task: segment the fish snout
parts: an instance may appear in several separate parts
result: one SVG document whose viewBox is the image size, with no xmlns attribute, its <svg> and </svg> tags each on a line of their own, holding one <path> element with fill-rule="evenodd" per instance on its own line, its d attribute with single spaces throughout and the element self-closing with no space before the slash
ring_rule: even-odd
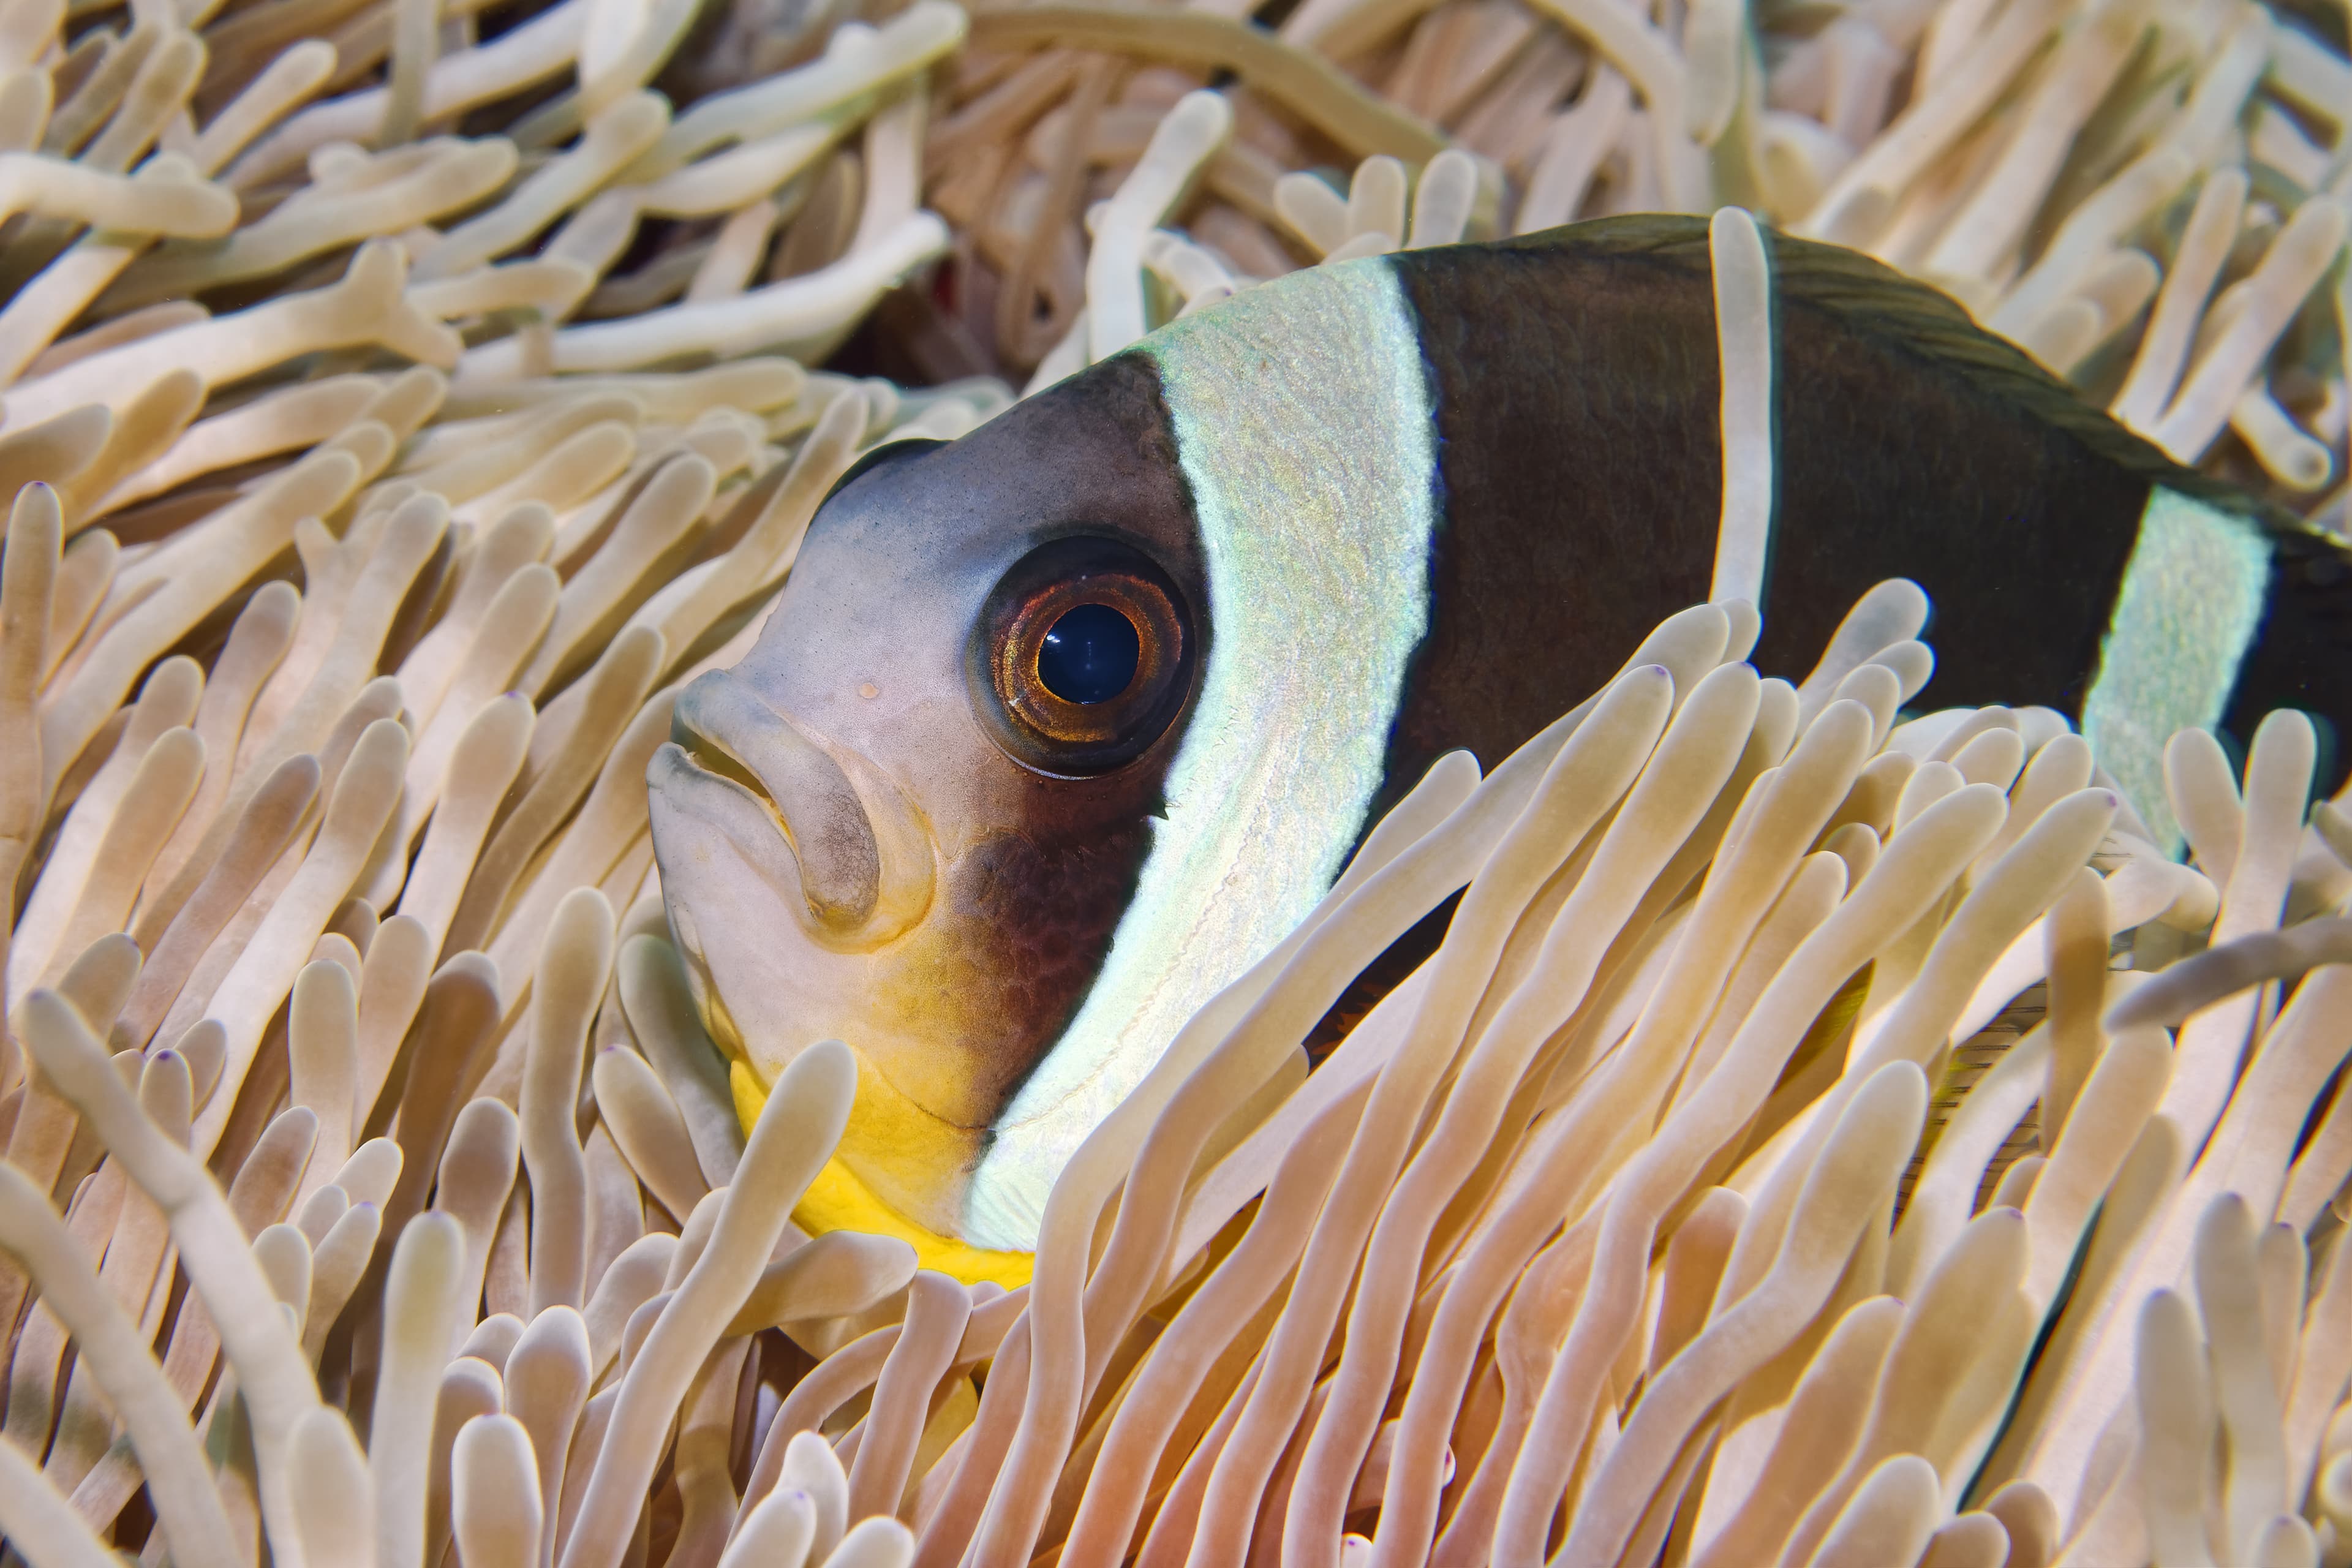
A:
<svg viewBox="0 0 2352 1568">
<path fill-rule="evenodd" d="M 908 930 L 928 911 L 935 883 L 935 847 L 927 819 L 903 789 L 882 769 L 855 749 L 817 734 L 802 721 L 772 706 L 731 671 L 717 670 L 698 678 L 681 692 L 675 707 L 671 737 L 692 764 L 745 791 L 766 808 L 796 864 L 802 901 L 812 934 L 829 948 L 867 951 Z"/>
</svg>

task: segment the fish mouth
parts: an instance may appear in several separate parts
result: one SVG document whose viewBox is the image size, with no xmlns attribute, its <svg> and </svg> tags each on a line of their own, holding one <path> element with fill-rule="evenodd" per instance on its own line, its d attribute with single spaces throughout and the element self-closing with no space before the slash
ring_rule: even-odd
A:
<svg viewBox="0 0 2352 1568">
<path fill-rule="evenodd" d="M 730 670 L 699 676 L 681 692 L 675 705 L 667 765 L 683 766 L 746 795 L 761 809 L 790 855 L 798 898 L 786 900 L 813 940 L 835 952 L 869 952 L 915 926 L 929 910 L 937 879 L 935 843 L 927 819 L 906 791 L 869 759 L 772 706 Z"/>
</svg>

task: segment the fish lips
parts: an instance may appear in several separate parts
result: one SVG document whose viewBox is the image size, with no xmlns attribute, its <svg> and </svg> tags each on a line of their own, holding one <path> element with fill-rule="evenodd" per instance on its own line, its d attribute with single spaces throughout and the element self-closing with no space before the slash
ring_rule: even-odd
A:
<svg viewBox="0 0 2352 1568">
<path fill-rule="evenodd" d="M 798 998 L 786 975 L 772 973 L 769 965 L 743 963 L 729 935 L 736 931 L 772 932 L 792 923 L 804 901 L 792 855 L 779 852 L 777 830 L 766 807 L 747 788 L 697 765 L 684 749 L 673 742 L 659 746 L 647 769 L 651 831 L 668 921 L 706 1028 L 730 1054 L 751 1059 L 753 1044 L 744 1025 L 795 1016 Z M 722 998 L 717 968 L 727 970 L 727 995 Z M 721 950 L 714 953 L 706 939 L 705 924 Z"/>
<path fill-rule="evenodd" d="M 929 822 L 906 791 L 864 754 L 831 740 L 770 704 L 731 670 L 701 675 L 681 692 L 675 706 L 671 742 L 658 750 L 647 772 L 656 814 L 703 819 L 727 837 L 739 856 L 758 873 L 814 942 L 835 952 L 870 952 L 913 927 L 929 910 L 938 881 L 938 850 Z"/>
</svg>

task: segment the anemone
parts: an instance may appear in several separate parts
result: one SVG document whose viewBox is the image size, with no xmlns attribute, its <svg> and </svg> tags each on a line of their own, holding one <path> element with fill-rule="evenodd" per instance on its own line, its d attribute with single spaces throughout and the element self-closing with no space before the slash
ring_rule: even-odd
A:
<svg viewBox="0 0 2352 1568">
<path fill-rule="evenodd" d="M 1032 1285 L 959 1285 L 896 1240 L 793 1224 L 846 1117 L 855 1068 L 836 1045 L 803 1052 L 745 1128 L 664 925 L 641 777 L 680 684 L 748 647 L 825 490 L 877 442 L 960 434 L 1034 387 L 1289 268 L 1644 208 L 1746 209 L 1929 279 L 2164 448 L 2344 527 L 2347 147 L 2352 91 L 2336 16 L 2241 5 L 1881 0 L 1835 10 L 1573 0 L 1310 0 L 1262 26 L 1240 5 L 814 7 L 311 1 L 131 7 L 20 0 L 0 10 L 0 863 L 11 886 L 0 1059 L 0 1535 L 35 1568 L 150 1561 L 546 1568 L 1178 1563 L 2320 1563 L 2352 1553 L 2350 1210 L 2352 801 L 2305 806 L 2316 741 L 2298 715 L 2270 719 L 2241 765 L 2199 731 L 2174 738 L 2157 802 L 2188 844 L 2177 861 L 2054 713 L 1912 710 L 1932 668 L 1916 591 L 1882 587 L 1795 685 L 1748 669 L 1769 473 L 1761 247 L 1736 214 L 1716 222 L 1727 478 L 1716 599 L 1664 623 L 1607 688 L 1492 772 L 1450 758 L 1391 812 L 1292 940 L 1193 1020 L 1055 1185 Z M 1392 931 L 1463 892 L 1444 945 L 1310 1070 L 1302 1042 Z"/>
</svg>

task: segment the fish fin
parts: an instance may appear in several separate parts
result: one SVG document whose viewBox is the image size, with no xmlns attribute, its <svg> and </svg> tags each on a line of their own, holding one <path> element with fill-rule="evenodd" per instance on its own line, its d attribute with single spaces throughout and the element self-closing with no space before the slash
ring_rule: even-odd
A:
<svg viewBox="0 0 2352 1568">
<path fill-rule="evenodd" d="M 1010 1290 L 1029 1283 L 1034 1266 L 1033 1254 L 982 1249 L 930 1230 L 892 1210 L 837 1157 L 827 1160 L 794 1208 L 793 1218 L 813 1236 L 839 1228 L 906 1239 L 916 1251 L 919 1267 L 944 1272 L 968 1285 L 990 1280 Z M 737 1059 L 730 1065 L 730 1089 L 740 1123 L 747 1132 L 755 1124 L 770 1093 L 746 1062 Z"/>
</svg>

